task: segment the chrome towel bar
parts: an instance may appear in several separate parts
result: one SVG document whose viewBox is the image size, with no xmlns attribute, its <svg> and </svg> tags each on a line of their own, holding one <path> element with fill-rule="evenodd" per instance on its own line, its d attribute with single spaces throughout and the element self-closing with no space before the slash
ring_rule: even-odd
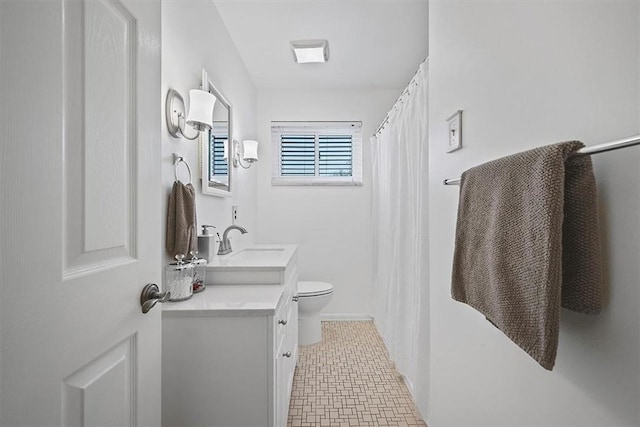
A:
<svg viewBox="0 0 640 427">
<path fill-rule="evenodd" d="M 633 146 L 640 145 L 640 135 L 630 137 L 587 147 L 584 147 L 580 149 L 571 155 L 571 157 L 595 154 L 616 150 Z M 443 180 L 444 185 L 459 185 L 461 181 L 460 177 L 448 179 Z"/>
</svg>

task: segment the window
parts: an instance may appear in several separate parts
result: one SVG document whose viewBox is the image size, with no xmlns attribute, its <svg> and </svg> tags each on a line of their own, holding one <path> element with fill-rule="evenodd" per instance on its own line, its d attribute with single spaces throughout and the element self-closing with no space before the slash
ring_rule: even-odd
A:
<svg viewBox="0 0 640 427">
<path fill-rule="evenodd" d="M 361 122 L 272 122 L 273 166 L 272 185 L 362 185 L 362 157 Z"/>
</svg>

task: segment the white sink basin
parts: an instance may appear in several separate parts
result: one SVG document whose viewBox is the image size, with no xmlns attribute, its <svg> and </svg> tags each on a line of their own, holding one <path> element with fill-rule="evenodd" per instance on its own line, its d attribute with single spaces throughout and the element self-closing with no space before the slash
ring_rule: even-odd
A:
<svg viewBox="0 0 640 427">
<path fill-rule="evenodd" d="M 224 261 L 231 264 L 254 264 L 269 265 L 281 260 L 284 254 L 285 248 L 259 248 L 253 247 L 240 250 L 239 252 L 228 254 Z"/>
<path fill-rule="evenodd" d="M 258 245 L 240 250 L 223 256 L 219 256 L 207 265 L 206 281 L 207 285 L 250 284 L 269 284 L 282 283 L 284 272 L 294 257 L 297 249 L 297 245 Z"/>
</svg>

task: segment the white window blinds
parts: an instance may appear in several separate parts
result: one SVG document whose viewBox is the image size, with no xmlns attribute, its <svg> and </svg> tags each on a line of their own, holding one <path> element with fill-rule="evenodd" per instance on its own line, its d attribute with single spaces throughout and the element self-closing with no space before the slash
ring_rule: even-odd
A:
<svg viewBox="0 0 640 427">
<path fill-rule="evenodd" d="M 272 184 L 277 185 L 362 185 L 362 151 L 361 122 L 272 122 L 273 171 L 272 178 Z"/>
<path fill-rule="evenodd" d="M 224 176 L 228 175 L 228 162 L 224 155 L 225 155 L 225 143 L 227 145 L 228 135 L 209 133 L 210 137 L 209 144 L 209 163 L 208 161 L 209 169 L 209 180 L 212 181 L 216 180 L 216 177 Z"/>
</svg>

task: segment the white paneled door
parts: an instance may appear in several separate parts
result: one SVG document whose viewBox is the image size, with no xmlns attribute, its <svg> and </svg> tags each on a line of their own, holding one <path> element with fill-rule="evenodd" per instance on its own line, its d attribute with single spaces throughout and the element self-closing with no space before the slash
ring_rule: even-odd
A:
<svg viewBox="0 0 640 427">
<path fill-rule="evenodd" d="M 160 91 L 160 0 L 0 0 L 0 250 L 0 426 L 160 426 L 160 382 L 161 312 L 158 307 L 142 315 L 139 299 L 144 284 L 161 281 L 160 138 L 162 101 Z"/>
</svg>

